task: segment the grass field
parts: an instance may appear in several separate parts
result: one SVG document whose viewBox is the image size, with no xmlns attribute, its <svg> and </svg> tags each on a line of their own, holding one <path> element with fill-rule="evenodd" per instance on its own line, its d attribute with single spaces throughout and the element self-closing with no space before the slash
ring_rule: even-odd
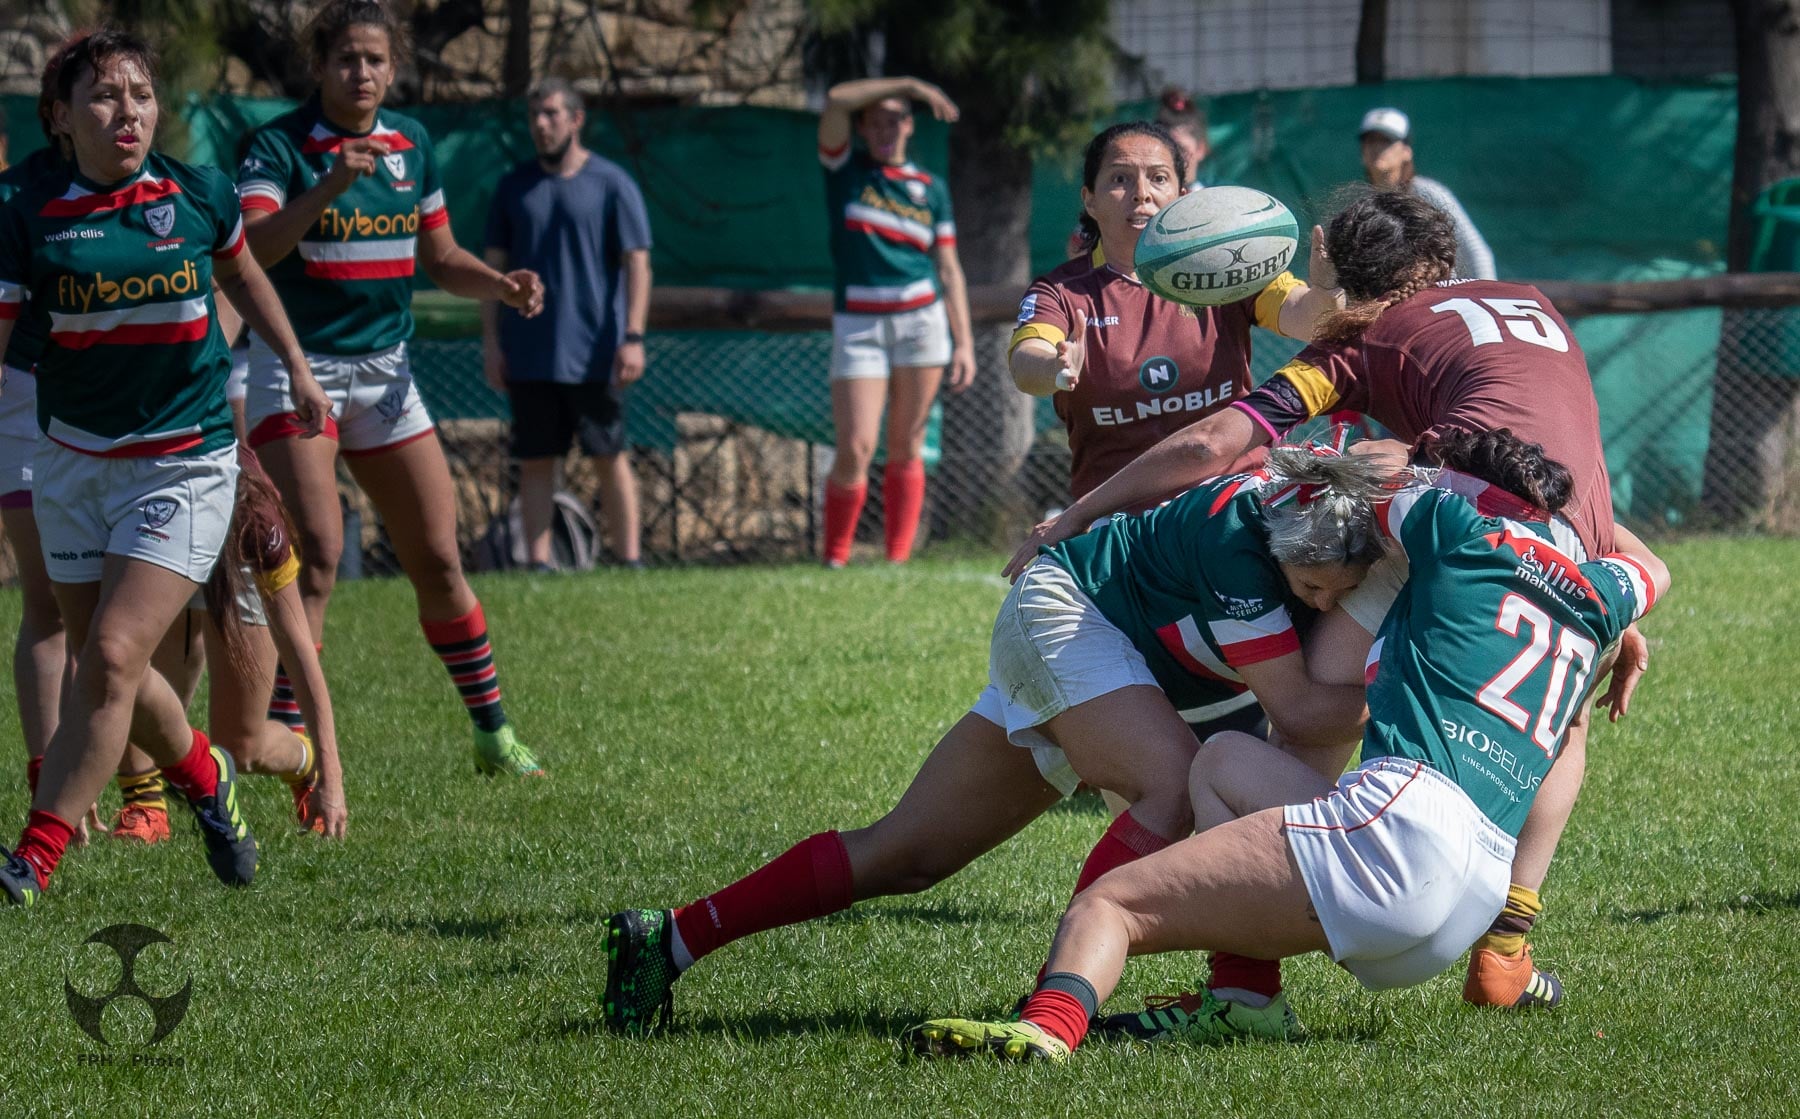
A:
<svg viewBox="0 0 1800 1119">
<path fill-rule="evenodd" d="M 292 833 L 280 783 L 248 781 L 249 812 L 264 841 L 258 883 L 245 893 L 218 888 L 184 819 L 174 842 L 144 851 L 103 842 L 74 853 L 35 912 L 2 911 L 0 1116 L 253 1115 L 1257 1115 L 1799 1114 L 1800 977 L 1800 730 L 1800 541 L 1701 540 L 1667 546 L 1676 589 L 1645 627 L 1654 642 L 1653 671 L 1627 723 L 1596 731 L 1587 786 L 1548 889 L 1537 951 L 1569 985 L 1563 1009 L 1529 1018 L 1462 1008 L 1459 970 L 1413 990 L 1374 996 L 1317 957 L 1288 966 L 1289 995 L 1312 1033 L 1308 1043 L 1207 1049 L 1089 1047 L 1063 1069 L 902 1060 L 896 1035 L 923 1016 L 1002 1010 L 1029 985 L 1084 852 L 1105 824 L 1098 802 L 1072 801 L 938 889 L 728 946 L 677 986 L 678 1029 L 651 1041 L 610 1037 L 599 1025 L 600 922 L 618 907 L 681 903 L 731 880 L 814 830 L 865 823 L 891 804 L 936 736 L 964 709 L 984 681 L 987 629 L 1001 592 L 997 557 L 825 574 L 807 567 L 483 579 L 509 710 L 552 771 L 548 782 L 490 783 L 470 771 L 466 721 L 412 622 L 409 589 L 395 580 L 345 585 L 334 608 L 327 658 L 342 727 L 352 815 L 350 840 L 332 845 Z M 102 1066 L 64 1004 L 64 975 L 103 990 L 110 952 L 80 944 L 95 929 L 130 920 L 166 931 L 178 950 L 145 957 L 140 980 L 157 993 L 194 979 L 187 1020 L 150 1053 L 182 1067 Z M 1195 958 L 1135 960 L 1113 1006 L 1192 983 Z M 25 810 L 15 712 L 0 703 L 5 760 L 0 826 L 10 844 Z M 142 1038 L 148 1013 L 127 999 L 108 1028 Z M 13 632 L 19 599 L 0 591 L 0 628 Z"/>
</svg>

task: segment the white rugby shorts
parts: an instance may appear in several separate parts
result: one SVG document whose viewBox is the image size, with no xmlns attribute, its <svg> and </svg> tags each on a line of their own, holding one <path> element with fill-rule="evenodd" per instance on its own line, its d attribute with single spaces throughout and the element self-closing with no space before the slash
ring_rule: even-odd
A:
<svg viewBox="0 0 1800 1119">
<path fill-rule="evenodd" d="M 35 517 L 49 578 L 65 585 L 100 581 L 105 555 L 119 555 L 164 567 L 196 583 L 204 583 L 217 560 L 227 534 L 235 500 L 238 467 L 236 446 L 228 446 L 204 455 L 109 458 L 83 454 L 47 439 L 40 441 L 36 456 Z"/>
<path fill-rule="evenodd" d="M 1516 840 L 1490 821 L 1458 785 L 1432 767 L 1416 760 L 1385 756 L 1342 775 L 1335 790 L 1308 803 L 1285 806 L 1283 829 L 1329 944 L 1331 956 L 1371 990 L 1415 985 L 1447 969 L 1487 930 L 1506 902 Z"/>
<path fill-rule="evenodd" d="M 336 438 L 343 453 L 350 455 L 382 451 L 426 436 L 434 426 L 420 398 L 412 376 L 405 343 L 387 349 L 363 355 L 345 356 L 307 353 L 311 373 L 332 402 L 332 421 L 325 434 Z M 290 377 L 284 364 L 260 337 L 252 336 L 245 401 L 248 438 L 252 448 L 299 433 L 300 427 L 295 419 Z"/>
<path fill-rule="evenodd" d="M 30 504 L 25 500 L 4 500 L 14 494 L 29 494 L 33 487 L 33 462 L 40 433 L 36 413 L 36 380 L 31 374 L 9 366 L 0 367 L 0 507 Z"/>
<path fill-rule="evenodd" d="M 1042 777 L 1064 795 L 1071 795 L 1081 783 L 1062 750 L 1035 728 L 1070 708 L 1130 685 L 1159 686 L 1140 652 L 1077 585 L 1067 569 L 1042 556 L 1029 566 L 1008 593 L 994 624 L 990 647 L 990 680 L 971 712 L 1002 728 L 1014 745 L 1030 750 Z"/>
<path fill-rule="evenodd" d="M 839 312 L 833 313 L 833 343 L 829 377 L 834 380 L 885 379 L 895 367 L 937 368 L 948 365 L 953 349 L 944 302 L 939 300 L 922 308 L 887 314 Z"/>
</svg>

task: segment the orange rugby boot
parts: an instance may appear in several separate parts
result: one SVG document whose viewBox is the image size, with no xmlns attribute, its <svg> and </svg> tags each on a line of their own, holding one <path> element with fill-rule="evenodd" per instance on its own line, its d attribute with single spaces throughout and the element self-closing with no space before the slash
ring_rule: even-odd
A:
<svg viewBox="0 0 1800 1119">
<path fill-rule="evenodd" d="M 1530 944 L 1517 955 L 1507 956 L 1488 949 L 1477 949 L 1472 952 L 1463 993 L 1464 1002 L 1477 1006 L 1489 1006 L 1510 1009 L 1552 1008 L 1559 1004 L 1563 996 L 1563 986 L 1554 974 L 1536 969 L 1533 963 Z"/>
<path fill-rule="evenodd" d="M 110 828 L 110 833 L 114 838 L 134 841 L 149 845 L 170 839 L 171 832 L 166 809 L 151 807 L 135 803 L 127 803 L 118 812 Z"/>
</svg>

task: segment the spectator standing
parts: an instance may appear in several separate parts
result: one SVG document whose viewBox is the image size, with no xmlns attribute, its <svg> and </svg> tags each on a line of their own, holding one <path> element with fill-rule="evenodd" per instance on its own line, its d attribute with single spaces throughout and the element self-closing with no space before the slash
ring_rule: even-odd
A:
<svg viewBox="0 0 1800 1119">
<path fill-rule="evenodd" d="M 1453 193 L 1440 182 L 1416 174 L 1409 116 L 1397 108 L 1382 107 L 1369 110 L 1363 117 L 1359 131 L 1362 161 L 1367 181 L 1377 190 L 1393 190 L 1411 194 L 1449 215 L 1454 225 L 1456 244 L 1456 279 L 1497 279 L 1493 252 Z"/>
<path fill-rule="evenodd" d="M 519 461 L 521 513 L 532 569 L 548 570 L 551 558 L 551 518 L 557 466 L 574 442 L 599 463 L 602 508 L 615 558 L 624 566 L 641 567 L 638 486 L 626 449 L 625 402 L 627 389 L 643 375 L 646 363 L 644 341 L 652 283 L 650 228 L 642 193 L 624 169 L 584 148 L 579 137 L 586 118 L 581 96 L 564 79 L 548 77 L 533 89 L 527 102 L 535 159 L 519 163 L 497 184 L 485 237 L 487 261 L 498 270 L 526 267 L 543 277 L 548 294 L 544 314 L 530 319 L 495 302 L 484 303 L 484 369 L 489 385 L 508 394 L 513 412 L 512 454 Z"/>
</svg>

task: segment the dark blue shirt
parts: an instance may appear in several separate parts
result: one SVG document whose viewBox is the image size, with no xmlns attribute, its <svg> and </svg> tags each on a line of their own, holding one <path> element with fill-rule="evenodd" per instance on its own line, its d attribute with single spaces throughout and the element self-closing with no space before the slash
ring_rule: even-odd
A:
<svg viewBox="0 0 1800 1119">
<path fill-rule="evenodd" d="M 506 306 L 499 308 L 499 342 L 508 365 L 508 380 L 571 383 L 609 380 L 615 351 L 627 327 L 623 253 L 650 248 L 651 236 L 644 201 L 636 183 L 618 165 L 592 154 L 576 173 L 566 179 L 544 171 L 535 159 L 520 163 L 498 182 L 491 206 L 485 244 L 508 253 L 508 268 L 537 271 L 547 289 L 543 313 L 528 320 Z"/>
</svg>

